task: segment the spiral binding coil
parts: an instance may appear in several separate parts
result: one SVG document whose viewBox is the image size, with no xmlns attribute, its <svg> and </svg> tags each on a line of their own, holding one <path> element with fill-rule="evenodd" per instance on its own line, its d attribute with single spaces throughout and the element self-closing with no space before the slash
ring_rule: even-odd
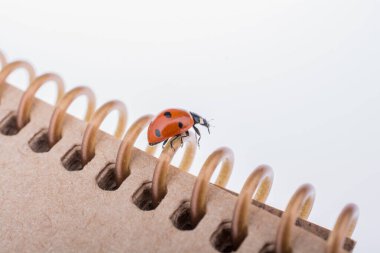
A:
<svg viewBox="0 0 380 253">
<path fill-rule="evenodd" d="M 29 83 L 30 85 L 35 78 L 35 73 L 34 69 L 30 63 L 23 61 L 16 61 L 6 64 L 6 59 L 2 53 L 1 54 L 2 68 L 0 74 L 0 101 L 1 103 L 1 99 L 2 93 L 4 89 L 4 83 L 10 74 L 19 69 L 23 69 L 26 70 L 29 76 Z"/>
<path fill-rule="evenodd" d="M 36 93 L 47 81 L 54 81 L 58 88 L 57 102 L 48 127 L 48 144 L 50 148 L 57 144 L 62 137 L 62 133 L 66 111 L 73 101 L 80 96 L 86 96 L 88 100 L 87 111 L 85 117 L 87 124 L 81 146 L 81 162 L 84 167 L 95 155 L 96 136 L 103 121 L 112 111 L 117 110 L 119 114 L 118 126 L 114 134 L 116 138 L 120 138 L 126 126 L 127 120 L 127 111 L 124 103 L 116 100 L 105 103 L 95 111 L 95 94 L 87 87 L 77 87 L 64 94 L 64 84 L 62 78 L 55 74 L 49 73 L 36 77 L 34 69 L 28 62 L 22 61 L 8 62 L 0 50 L 0 102 L 5 86 L 5 82 L 8 76 L 18 69 L 25 69 L 29 75 L 29 84 L 20 101 L 16 115 L 17 121 L 16 127 L 21 130 L 29 121 Z M 232 250 L 237 250 L 244 240 L 248 233 L 249 217 L 249 209 L 252 199 L 264 203 L 270 191 L 273 180 L 273 171 L 268 165 L 261 165 L 256 168 L 246 180 L 237 200 L 232 217 L 231 234 Z M 233 152 L 228 148 L 223 147 L 216 150 L 205 161 L 194 185 L 190 203 L 191 225 L 196 226 L 206 214 L 208 183 L 217 166 L 221 163 L 221 170 L 215 184 L 221 187 L 225 186 L 231 174 L 234 161 Z M 292 231 L 297 218 L 307 219 L 313 206 L 315 193 L 313 186 L 307 184 L 302 186 L 295 192 L 282 216 L 273 245 L 276 253 L 290 253 L 292 248 Z M 186 172 L 191 166 L 196 152 L 195 136 L 191 135 L 185 139 L 183 144 L 179 138 L 172 142 L 173 147 L 166 145 L 159 156 L 152 180 L 152 207 L 156 208 L 167 193 L 167 176 L 172 159 L 178 149 L 185 143 L 186 148 L 179 169 Z M 131 160 L 134 143 L 153 117 L 152 115 L 144 115 L 134 122 L 125 134 L 118 150 L 114 172 L 117 187 L 119 187 L 130 174 L 129 164 Z M 349 204 L 343 210 L 338 218 L 334 228 L 327 240 L 326 253 L 338 253 L 342 248 L 346 238 L 352 235 L 359 214 L 357 205 Z M 154 153 L 155 149 L 148 146 L 146 152 L 150 154 Z"/>
<path fill-rule="evenodd" d="M 87 110 L 84 121 L 88 122 L 90 120 L 95 111 L 96 103 L 95 95 L 92 90 L 87 87 L 76 87 L 65 94 L 56 106 L 51 118 L 48 130 L 48 143 L 50 148 L 58 142 L 62 137 L 62 131 L 64 123 L 64 117 L 68 108 L 74 101 L 77 98 L 84 95 L 87 97 L 88 102 L 87 106 Z"/>
<path fill-rule="evenodd" d="M 6 59 L 4 55 L 4 53 L 3 55 L 1 51 L 0 53 L 0 60 L 1 68 L 3 68 L 6 63 Z"/>
</svg>

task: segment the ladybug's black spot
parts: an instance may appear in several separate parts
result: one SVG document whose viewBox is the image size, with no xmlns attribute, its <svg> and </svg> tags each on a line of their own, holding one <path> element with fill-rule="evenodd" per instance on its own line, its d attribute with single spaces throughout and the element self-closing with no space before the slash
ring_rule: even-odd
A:
<svg viewBox="0 0 380 253">
<path fill-rule="evenodd" d="M 160 133 L 159 129 L 157 129 L 155 130 L 155 134 L 157 137 L 161 137 L 161 133 Z"/>
<path fill-rule="evenodd" d="M 179 128 L 182 128 L 183 127 L 183 123 L 181 122 L 178 123 Z"/>
<path fill-rule="evenodd" d="M 173 115 L 169 112 L 165 112 L 164 115 L 166 118 L 171 118 L 172 116 Z"/>
</svg>

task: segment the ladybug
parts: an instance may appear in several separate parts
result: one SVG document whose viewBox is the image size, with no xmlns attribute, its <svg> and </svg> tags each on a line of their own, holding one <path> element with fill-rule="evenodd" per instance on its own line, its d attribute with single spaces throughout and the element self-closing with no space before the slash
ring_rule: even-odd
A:
<svg viewBox="0 0 380 253">
<path fill-rule="evenodd" d="M 163 142 L 163 147 L 171 137 L 175 137 L 170 141 L 171 147 L 173 147 L 172 142 L 178 138 L 181 138 L 181 142 L 183 143 L 182 138 L 189 136 L 189 129 L 193 127 L 196 133 L 199 137 L 197 141 L 199 146 L 199 142 L 201 135 L 199 129 L 194 125 L 198 124 L 206 127 L 210 134 L 210 126 L 207 120 L 203 118 L 197 114 L 185 110 L 177 109 L 167 109 L 160 113 L 153 119 L 148 128 L 148 141 L 151 146 L 155 145 L 159 143 Z"/>
</svg>

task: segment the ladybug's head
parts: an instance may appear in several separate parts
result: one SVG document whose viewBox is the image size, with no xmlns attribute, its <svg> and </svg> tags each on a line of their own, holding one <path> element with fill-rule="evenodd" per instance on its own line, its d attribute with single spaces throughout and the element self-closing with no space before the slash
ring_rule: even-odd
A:
<svg viewBox="0 0 380 253">
<path fill-rule="evenodd" d="M 205 126 L 208 130 L 209 134 L 210 132 L 210 125 L 208 121 L 202 117 L 195 113 L 191 112 L 189 113 L 191 114 L 194 121 L 194 124 L 199 124 Z"/>
</svg>

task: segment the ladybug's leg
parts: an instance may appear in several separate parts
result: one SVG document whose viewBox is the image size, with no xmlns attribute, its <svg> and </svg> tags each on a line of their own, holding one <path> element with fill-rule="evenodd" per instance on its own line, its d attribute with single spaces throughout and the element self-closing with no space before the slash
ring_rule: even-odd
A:
<svg viewBox="0 0 380 253">
<path fill-rule="evenodd" d="M 174 139 L 173 137 L 172 140 L 170 142 L 171 148 L 174 149 L 173 144 L 174 141 L 181 136 L 180 134 L 175 136 L 174 135 Z"/>
<path fill-rule="evenodd" d="M 162 147 L 163 149 L 164 147 L 168 141 L 170 139 L 167 139 L 163 142 Z"/>
<path fill-rule="evenodd" d="M 200 142 L 201 136 L 201 134 L 198 128 L 194 125 L 193 127 L 196 133 L 197 136 L 198 134 L 199 138 L 197 139 L 198 147 Z"/>
<path fill-rule="evenodd" d="M 183 147 L 183 142 L 184 144 L 183 139 L 184 138 L 185 138 L 189 136 L 190 135 L 189 131 L 187 131 L 184 133 L 185 134 L 180 136 L 181 138 L 181 147 Z"/>
<path fill-rule="evenodd" d="M 173 144 L 173 143 L 176 139 L 180 138 L 181 144 L 181 148 L 183 145 L 183 138 L 188 137 L 190 135 L 188 131 L 187 131 L 183 134 L 181 134 L 174 136 L 170 142 L 171 148 L 174 149 Z"/>
</svg>

